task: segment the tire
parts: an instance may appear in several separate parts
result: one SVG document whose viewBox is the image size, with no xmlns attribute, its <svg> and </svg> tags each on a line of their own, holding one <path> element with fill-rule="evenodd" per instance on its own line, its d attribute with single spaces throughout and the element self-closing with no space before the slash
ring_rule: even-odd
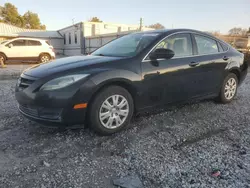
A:
<svg viewBox="0 0 250 188">
<path fill-rule="evenodd" d="M 4 54 L 0 53 L 0 62 L 1 64 L 1 60 L 4 65 L 6 61 L 6 56 Z"/>
<path fill-rule="evenodd" d="M 104 89 L 99 92 L 91 103 L 90 108 L 88 114 L 88 119 L 89 127 L 97 133 L 101 135 L 110 135 L 114 133 L 118 132 L 124 128 L 128 125 L 133 115 L 134 107 L 132 96 L 130 94 L 127 90 L 119 86 L 110 86 Z M 116 106 L 114 101 L 118 101 Z"/>
<path fill-rule="evenodd" d="M 39 57 L 39 62 L 42 63 L 46 63 L 50 61 L 51 59 L 50 55 L 46 54 L 41 54 Z"/>
<path fill-rule="evenodd" d="M 233 100 L 237 93 L 238 84 L 238 80 L 237 76 L 233 73 L 229 73 L 224 80 L 223 83 L 218 99 L 218 101 L 224 104 L 229 103 Z M 225 93 L 228 92 L 227 94 Z"/>
</svg>

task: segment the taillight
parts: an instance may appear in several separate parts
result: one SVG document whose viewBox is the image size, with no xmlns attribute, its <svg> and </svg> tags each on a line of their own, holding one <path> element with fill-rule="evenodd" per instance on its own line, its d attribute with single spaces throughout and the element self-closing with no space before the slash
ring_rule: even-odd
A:
<svg viewBox="0 0 250 188">
<path fill-rule="evenodd" d="M 50 47 L 50 49 L 54 52 L 55 52 L 53 47 Z"/>
</svg>

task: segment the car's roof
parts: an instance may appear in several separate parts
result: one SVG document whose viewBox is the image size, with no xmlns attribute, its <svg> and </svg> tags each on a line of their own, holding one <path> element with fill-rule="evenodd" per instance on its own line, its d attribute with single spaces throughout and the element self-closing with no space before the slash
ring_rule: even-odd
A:
<svg viewBox="0 0 250 188">
<path fill-rule="evenodd" d="M 186 32 L 195 33 L 207 36 L 213 38 L 222 42 L 225 43 L 225 42 L 208 33 L 206 32 L 204 32 L 192 29 L 162 29 L 158 30 L 153 30 L 140 32 L 138 33 L 153 34 L 158 34 L 162 36 L 163 35 L 167 35 L 176 33 L 181 32 Z"/>
<path fill-rule="evenodd" d="M 162 29 L 158 30 L 154 30 L 139 32 L 142 33 L 152 33 L 167 34 L 179 32 L 193 32 L 207 35 L 211 36 L 213 35 L 208 34 L 208 33 L 196 30 L 190 29 Z"/>
<path fill-rule="evenodd" d="M 18 39 L 25 40 L 32 40 L 43 41 L 47 41 L 44 39 L 33 38 L 23 37 L 19 37 L 17 38 L 12 39 L 14 40 Z"/>
</svg>

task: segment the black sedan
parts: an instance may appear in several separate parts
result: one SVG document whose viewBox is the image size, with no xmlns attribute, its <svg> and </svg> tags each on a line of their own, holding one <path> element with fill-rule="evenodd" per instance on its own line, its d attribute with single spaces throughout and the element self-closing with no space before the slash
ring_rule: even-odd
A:
<svg viewBox="0 0 250 188">
<path fill-rule="evenodd" d="M 228 103 L 232 101 L 236 94 L 238 87 L 245 78 L 247 73 L 247 65 L 244 60 L 244 55 L 222 41 L 208 34 L 193 30 L 179 29 L 164 30 L 134 33 L 115 40 L 98 49 L 90 55 L 70 57 L 56 60 L 49 63 L 37 65 L 24 71 L 18 80 L 15 93 L 20 112 L 26 117 L 43 124 L 61 126 L 71 126 L 85 123 L 98 133 L 105 135 L 115 133 L 128 125 L 133 114 L 172 103 L 182 102 L 193 99 L 215 98 L 222 103 Z"/>
</svg>

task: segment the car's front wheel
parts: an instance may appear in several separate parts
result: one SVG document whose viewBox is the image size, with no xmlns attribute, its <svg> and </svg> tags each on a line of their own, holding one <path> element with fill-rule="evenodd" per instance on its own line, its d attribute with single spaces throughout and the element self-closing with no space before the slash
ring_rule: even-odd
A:
<svg viewBox="0 0 250 188">
<path fill-rule="evenodd" d="M 39 60 L 40 58 L 40 63 L 44 63 L 49 62 L 51 58 L 50 59 L 50 55 L 46 54 L 41 54 Z"/>
<path fill-rule="evenodd" d="M 88 113 L 90 126 L 93 130 L 102 135 L 109 135 L 119 131 L 125 127 L 129 123 L 131 119 L 133 114 L 134 106 L 132 97 L 129 92 L 125 89 L 119 86 L 109 86 L 109 87 L 100 91 L 96 96 L 92 102 Z"/>
<path fill-rule="evenodd" d="M 237 76 L 233 73 L 229 73 L 231 74 L 228 74 L 226 78 L 224 80 L 220 93 L 219 97 L 219 101 L 223 103 L 228 103 L 232 101 L 236 95 L 238 86 L 238 80 Z"/>
</svg>

